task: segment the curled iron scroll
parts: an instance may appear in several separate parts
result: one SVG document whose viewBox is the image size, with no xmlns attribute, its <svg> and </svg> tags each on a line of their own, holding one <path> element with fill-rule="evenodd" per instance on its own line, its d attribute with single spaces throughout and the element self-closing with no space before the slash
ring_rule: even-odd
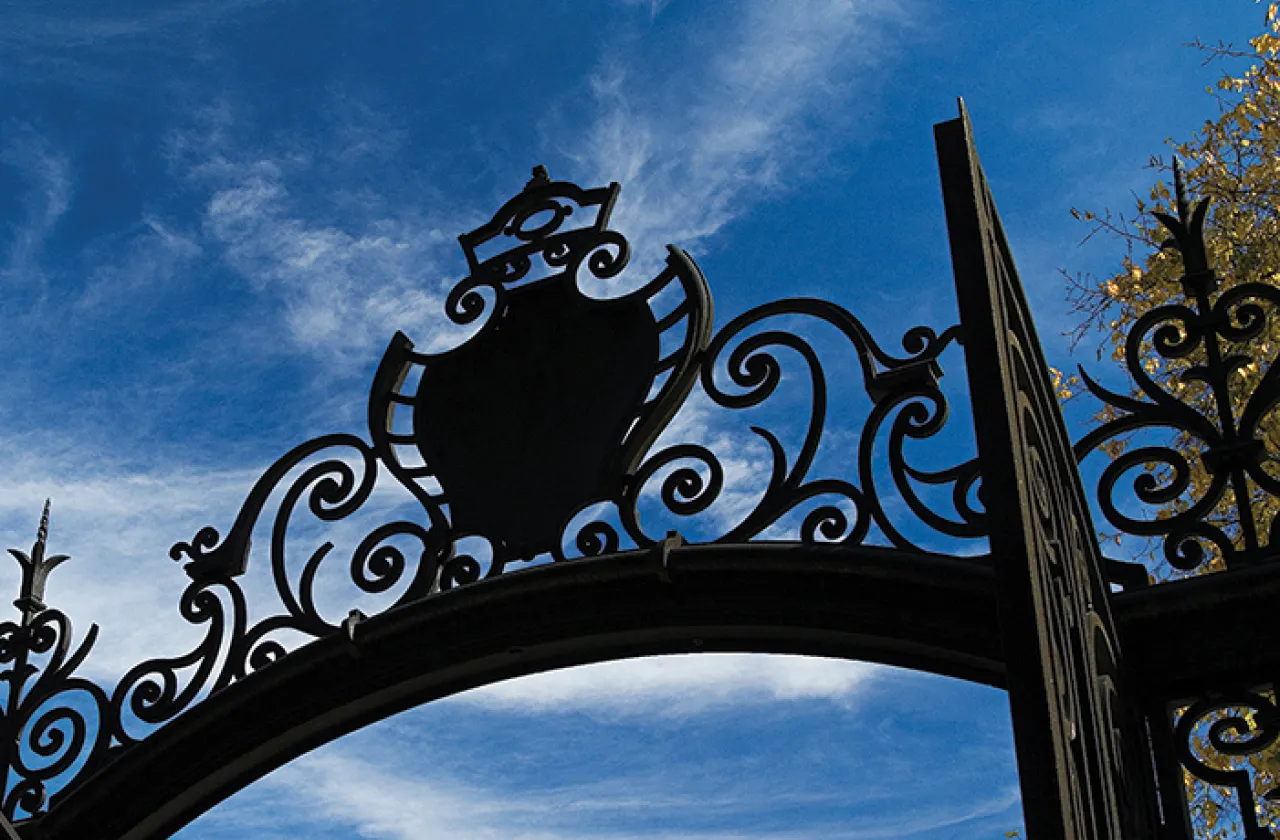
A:
<svg viewBox="0 0 1280 840">
<path fill-rule="evenodd" d="M 881 349 L 858 319 L 836 304 L 812 299 L 786 299 L 755 308 L 728 322 L 709 344 L 698 371 L 703 391 L 714 405 L 733 411 L 758 407 L 775 394 L 783 378 L 779 349 L 802 359 L 810 396 L 801 443 L 789 453 L 777 433 L 759 425 L 750 429 L 768 450 L 767 484 L 756 503 L 715 541 L 741 542 L 762 538 L 793 512 L 804 512 L 795 539 L 807 543 L 863 544 L 874 526 L 897 548 L 918 548 L 884 511 L 880 485 L 885 479 L 873 454 L 883 428 L 888 427 L 888 481 L 924 526 L 950 538 L 975 538 L 985 534 L 983 515 L 970 501 L 978 478 L 975 461 L 936 471 L 919 470 L 907 463 L 906 442 L 935 436 L 947 422 L 947 402 L 938 386 L 938 357 L 956 336 L 955 328 L 939 335 L 925 327 L 911 330 L 902 341 L 908 356 L 896 357 Z M 667 511 L 685 518 L 707 511 L 726 488 L 725 470 L 717 454 L 705 445 L 687 442 L 659 448 L 645 459 L 614 502 L 620 513 L 622 533 L 609 522 L 592 518 L 562 540 L 588 556 L 616 551 L 625 537 L 640 548 L 656 544 L 663 534 L 647 532 L 640 522 L 640 503 L 659 476 L 662 482 L 653 494 Z M 821 356 L 805 338 L 795 332 L 759 327 L 783 319 L 802 319 L 836 328 L 856 353 L 873 406 L 860 432 L 856 461 L 849 477 L 813 477 L 812 467 L 828 421 L 829 387 Z M 914 483 L 951 486 L 955 512 L 951 517 L 935 512 L 920 498 Z"/>
<path fill-rule="evenodd" d="M 1246 840 L 1272 840 L 1272 832 L 1260 822 L 1260 799 L 1266 802 L 1280 801 L 1280 787 L 1273 778 L 1268 784 L 1252 761 L 1271 749 L 1280 737 L 1280 712 L 1271 698 L 1259 691 L 1235 691 L 1203 699 L 1180 712 L 1175 725 L 1176 749 L 1184 768 L 1197 780 L 1229 790 L 1235 798 Z"/>
<path fill-rule="evenodd" d="M 1174 236 L 1168 244 L 1184 256 L 1183 302 L 1166 304 L 1146 312 L 1133 323 L 1124 345 L 1125 368 L 1135 385 L 1135 396 L 1107 388 L 1081 370 L 1081 379 L 1089 392 L 1106 405 L 1113 416 L 1076 443 L 1077 458 L 1105 449 L 1111 457 L 1096 484 L 1099 506 L 1108 523 L 1123 533 L 1162 540 L 1162 557 L 1174 569 L 1187 574 L 1264 562 L 1280 526 L 1276 513 L 1280 490 L 1277 453 L 1268 450 L 1268 434 L 1280 396 L 1280 374 L 1275 367 L 1275 352 L 1260 341 L 1280 326 L 1280 290 L 1264 283 L 1241 283 L 1219 293 L 1219 280 L 1207 266 L 1203 231 L 1209 204 L 1203 201 L 1190 209 L 1180 200 L 1180 216 L 1156 215 Z"/>
</svg>

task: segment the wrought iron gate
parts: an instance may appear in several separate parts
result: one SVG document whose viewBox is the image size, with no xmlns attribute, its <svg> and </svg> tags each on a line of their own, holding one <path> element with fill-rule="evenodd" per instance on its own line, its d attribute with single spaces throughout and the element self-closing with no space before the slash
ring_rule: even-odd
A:
<svg viewBox="0 0 1280 840">
<path fill-rule="evenodd" d="M 68 617 L 44 601 L 48 576 L 65 558 L 48 555 L 48 508 L 31 552 L 13 552 L 24 569 L 18 621 L 0 625 L 3 831 L 22 838 L 160 838 L 284 762 L 357 728 L 433 698 L 525 673 L 641 654 L 727 650 L 800 653 L 871 659 L 1003 686 L 1009 693 L 1029 837 L 1187 840 L 1191 831 L 1183 790 L 1193 778 L 1229 787 L 1239 799 L 1245 837 L 1271 837 L 1257 808 L 1271 791 L 1240 761 L 1280 739 L 1280 714 L 1266 689 L 1278 659 L 1266 610 L 1280 589 L 1280 576 L 1251 505 L 1258 494 L 1280 494 L 1259 430 L 1280 396 L 1269 366 L 1245 408 L 1193 422 L 1150 377 L 1134 376 L 1149 400 L 1089 387 L 1116 409 L 1116 419 L 1071 445 L 965 113 L 935 129 L 961 317 L 959 328 L 909 330 L 898 353 L 883 349 L 860 320 L 836 304 L 801 297 L 764 304 L 714 331 L 710 288 L 691 258 L 673 245 L 656 276 L 617 294 L 586 295 L 584 284 L 616 284 L 631 260 L 628 240 L 608 226 L 619 185 L 584 190 L 535 168 L 533 179 L 487 223 L 460 238 L 470 271 L 446 299 L 448 317 L 473 333 L 448 353 L 421 353 L 405 334 L 393 337 L 368 396 L 369 438 L 333 433 L 298 446 L 263 474 L 225 535 L 210 527 L 172 549 L 191 579 L 178 608 L 205 636 L 193 651 L 140 663 L 109 689 L 75 674 L 97 638 L 94 627 L 76 644 Z M 1217 293 L 1201 240 L 1206 205 L 1166 219 L 1186 263 L 1185 291 L 1196 307 L 1173 307 L 1138 321 L 1129 364 L 1149 343 L 1171 359 L 1207 357 L 1199 380 L 1227 390 L 1239 344 L 1257 339 L 1280 292 L 1256 283 Z M 1120 531 L 1166 535 L 1173 566 L 1225 565 L 1227 573 L 1152 587 L 1143 568 L 1102 557 L 1077 462 L 1113 436 L 1160 424 L 1193 431 L 1205 442 L 1206 501 L 1139 522 L 1112 498 L 1125 471 L 1139 469 L 1133 488 L 1144 503 L 1175 502 L 1194 468 L 1150 447 L 1133 448 L 1101 473 L 1101 511 Z M 798 436 L 752 425 L 749 439 L 767 455 L 762 488 L 738 518 L 715 534 L 652 528 L 653 519 L 696 522 L 724 493 L 727 472 L 712 444 L 663 436 L 694 388 L 723 412 L 749 412 L 769 401 L 783 381 L 783 358 L 798 359 L 809 390 L 808 415 Z M 417 501 L 417 515 L 376 524 L 349 556 L 350 582 L 363 593 L 387 595 L 386 610 L 335 618 L 316 607 L 314 581 L 336 553 L 326 541 L 291 572 L 288 535 L 295 516 L 331 524 L 364 511 L 383 468 Z M 853 353 L 869 408 L 852 461 L 830 476 L 814 467 L 832 393 L 853 394 L 856 382 L 828 382 L 821 354 L 796 323 L 820 324 Z M 911 449 L 947 426 L 942 354 L 961 341 L 974 410 L 977 458 L 932 470 L 911 463 Z M 281 609 L 251 624 L 242 582 L 258 526 L 270 527 L 266 556 Z M 990 541 L 987 556 L 926 551 L 920 533 Z M 1235 525 L 1207 521 L 1234 502 Z M 280 641 L 284 630 L 311 639 L 293 650 Z M 887 493 L 902 502 L 906 524 L 883 503 Z"/>
</svg>

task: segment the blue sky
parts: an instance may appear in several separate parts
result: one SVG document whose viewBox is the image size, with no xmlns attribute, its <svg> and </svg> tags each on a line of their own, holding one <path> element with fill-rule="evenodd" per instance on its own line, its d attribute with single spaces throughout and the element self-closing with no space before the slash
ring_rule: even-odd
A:
<svg viewBox="0 0 1280 840">
<path fill-rule="evenodd" d="M 581 184 L 623 183 L 616 226 L 631 237 L 638 264 L 653 266 L 671 241 L 694 254 L 716 294 L 717 322 L 777 296 L 810 295 L 838 301 L 864 318 L 887 348 L 916 323 L 945 328 L 957 319 L 930 128 L 966 97 L 990 178 L 1052 360 L 1069 363 L 1063 331 L 1073 325 L 1058 269 L 1106 272 L 1123 252 L 1117 243 L 1083 239 L 1069 207 L 1126 209 L 1151 180 L 1145 161 L 1214 113 L 1204 89 L 1221 71 L 1181 45 L 1195 38 L 1242 42 L 1261 28 L 1263 9 L 1248 0 L 1047 4 L 945 0 L 557 0 L 455 3 L 240 0 L 77 4 L 0 2 L 0 355 L 0 532 L 11 546 L 29 546 L 43 498 L 54 498 L 54 549 L 75 557 L 54 576 L 48 600 L 104 631 L 87 671 L 108 683 L 132 663 L 194 636 L 173 610 L 185 578 L 166 552 L 207 523 L 225 528 L 260 470 L 301 440 L 333 430 L 361 433 L 368 382 L 387 339 L 399 327 L 424 347 L 439 339 L 441 298 L 465 268 L 456 240 L 522 186 L 533 163 Z M 327 747 L 230 800 L 180 834 L 186 840 L 245 836 L 416 839 L 440 837 L 586 838 L 997 837 L 1020 824 L 1004 695 L 991 689 L 866 665 L 769 657 L 700 657 L 611 664 L 531 678 L 430 705 Z M 732 424 L 696 403 L 681 427 L 728 440 Z M 972 454 L 961 430 L 946 439 L 935 466 Z M 965 426 L 959 359 L 951 356 L 947 382 Z M 747 447 L 732 467 L 746 476 L 758 456 Z M 0 586 L 16 587 L 16 569 L 2 568 Z M 837 422 L 827 463 L 840 461 Z"/>
</svg>

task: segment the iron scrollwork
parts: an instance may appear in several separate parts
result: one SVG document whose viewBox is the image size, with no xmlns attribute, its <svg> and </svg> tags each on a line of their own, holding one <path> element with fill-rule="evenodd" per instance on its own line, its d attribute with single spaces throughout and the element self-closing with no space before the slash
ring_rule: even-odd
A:
<svg viewBox="0 0 1280 840">
<path fill-rule="evenodd" d="M 68 556 L 47 554 L 50 505 L 46 502 L 34 545 L 29 553 L 14 549 L 9 550 L 22 568 L 21 594 L 14 603 L 20 613 L 20 620 L 0 623 L 0 679 L 4 684 L 4 700 L 0 724 L 0 766 L 4 774 L 0 782 L 3 816 L 8 819 L 37 814 L 46 806 L 49 795 L 103 754 L 112 737 L 112 722 L 105 713 L 109 700 L 101 687 L 75 673 L 95 644 L 98 630 L 95 624 L 73 650 L 71 621 L 62 611 L 47 606 L 43 600 L 47 578 Z"/>
<path fill-rule="evenodd" d="M 938 358 L 957 338 L 958 330 L 912 329 L 902 339 L 903 356 L 884 351 L 858 319 L 836 304 L 802 297 L 772 302 L 737 316 L 713 336 L 711 293 L 693 258 L 673 245 L 657 275 L 616 294 L 630 260 L 630 244 L 608 224 L 620 186 L 589 189 L 554 180 L 538 166 L 531 181 L 487 223 L 459 238 L 470 270 L 444 300 L 447 318 L 472 333 L 451 351 L 421 354 L 406 335 L 395 334 L 375 374 L 368 403 L 369 441 L 352 434 L 327 434 L 296 447 L 268 469 L 254 485 L 226 535 L 209 526 L 170 550 L 191 579 L 179 602 L 180 617 L 200 630 L 200 640 L 185 654 L 143 662 L 128 671 L 110 693 L 72 675 L 96 639 L 96 627 L 71 654 L 67 618 L 40 603 L 45 577 L 59 559 L 43 556 L 47 518 L 26 568 L 22 623 L 0 626 L 0 664 L 8 665 L 7 742 L 28 744 L 5 757 L 11 778 L 2 809 L 11 818 L 39 815 L 54 776 L 64 790 L 191 706 L 285 657 L 294 643 L 349 630 L 364 614 L 351 608 L 344 619 L 323 604 L 322 569 L 343 566 L 334 540 L 326 540 L 300 558 L 291 557 L 300 520 L 321 528 L 349 525 L 363 530 L 346 560 L 345 580 L 382 610 L 503 574 L 519 564 L 568 561 L 654 545 L 672 537 L 645 529 L 646 512 L 696 518 L 720 500 L 729 480 L 721 457 L 703 440 L 666 442 L 661 436 L 696 387 L 720 410 L 745 411 L 765 404 L 784 381 L 784 354 L 801 360 L 810 394 L 798 448 L 763 426 L 750 427 L 768 455 L 765 485 L 752 505 L 713 539 L 722 543 L 776 538 L 857 545 L 879 536 L 897 548 L 916 548 L 918 537 L 889 515 L 883 500 L 886 485 L 923 529 L 963 540 L 986 535 L 975 459 L 939 472 L 916 468 L 905 457 L 910 445 L 939 434 L 949 417 Z M 802 320 L 830 330 L 856 355 L 871 408 L 846 476 L 813 476 L 831 394 L 820 354 L 809 340 L 783 327 Z M 280 610 L 251 622 L 245 587 L 254 533 L 268 532 L 267 563 Z M 371 500 L 384 469 L 413 500 L 411 513 L 385 522 Z M 920 488 L 950 488 L 950 513 L 934 511 Z M 49 655 L 34 684 L 28 657 Z M 79 705 L 53 702 L 70 691 L 86 699 Z M 600 506 L 617 511 L 613 521 L 592 514 Z M 873 458 L 878 446 L 888 447 L 887 466 Z M 778 532 L 791 519 L 800 519 L 791 533 Z"/>
<path fill-rule="evenodd" d="M 1265 283 L 1245 282 L 1221 291 L 1219 279 L 1208 263 L 1204 232 L 1210 202 L 1206 199 L 1191 206 L 1185 197 L 1180 168 L 1174 166 L 1178 215 L 1154 214 L 1171 235 L 1164 247 L 1180 252 L 1184 266 L 1180 284 L 1185 301 L 1158 306 L 1138 317 L 1124 341 L 1125 365 L 1142 397 L 1122 394 L 1104 387 L 1080 369 L 1081 378 L 1088 390 L 1112 410 L 1115 416 L 1086 435 L 1075 446 L 1080 459 L 1109 444 L 1124 443 L 1134 432 L 1165 430 L 1173 442 L 1125 448 L 1104 467 L 1098 481 L 1098 504 L 1109 523 L 1123 533 L 1163 539 L 1163 558 L 1175 569 L 1186 572 L 1245 567 L 1263 562 L 1278 542 L 1280 518 L 1273 514 L 1280 491 L 1280 475 L 1274 474 L 1274 453 L 1268 453 L 1265 431 L 1280 398 L 1280 374 L 1265 346 L 1255 346 L 1273 329 L 1280 306 L 1280 290 Z M 1128 475 L 1133 499 L 1154 513 L 1135 514 L 1120 485 Z M 1155 358 L 1167 375 L 1160 379 L 1147 367 Z"/>
<path fill-rule="evenodd" d="M 1280 398 L 1280 375 L 1270 343 L 1280 311 L 1280 289 L 1262 282 L 1242 282 L 1225 288 L 1210 263 L 1205 237 L 1210 201 L 1188 201 L 1179 163 L 1174 164 L 1176 214 L 1154 214 L 1171 236 L 1163 246 L 1181 255 L 1180 299 L 1154 308 L 1137 317 L 1124 340 L 1124 363 L 1136 389 L 1129 395 L 1105 387 L 1081 369 L 1081 381 L 1112 415 L 1074 445 L 1078 460 L 1103 450 L 1110 456 L 1097 479 L 1097 500 L 1104 517 L 1119 532 L 1159 540 L 1165 562 L 1187 576 L 1273 563 L 1280 530 L 1280 478 L 1275 469 L 1274 413 Z M 1170 738 L 1169 758 L 1177 778 L 1185 780 L 1192 821 L 1221 818 L 1220 826 L 1237 826 L 1247 840 L 1271 840 L 1276 826 L 1265 815 L 1264 803 L 1280 802 L 1280 789 L 1262 768 L 1275 763 L 1275 746 L 1280 737 L 1280 712 L 1271 692 L 1258 690 L 1201 690 L 1191 701 L 1182 701 L 1167 734 Z M 1170 726 L 1156 717 L 1154 727 Z"/>
<path fill-rule="evenodd" d="M 1273 840 L 1272 824 L 1264 825 L 1265 820 L 1260 820 L 1259 799 L 1272 803 L 1280 801 L 1280 786 L 1258 774 L 1250 760 L 1261 757 L 1272 748 L 1280 737 L 1280 712 L 1274 700 L 1263 691 L 1235 691 L 1202 698 L 1179 713 L 1174 726 L 1178 757 L 1188 772 L 1197 780 L 1229 790 L 1236 799 L 1238 816 L 1245 840 Z"/>
<path fill-rule="evenodd" d="M 729 322 L 708 346 L 699 369 L 699 383 L 714 405 L 736 411 L 762 405 L 782 382 L 782 365 L 775 351 L 787 349 L 803 358 L 811 396 L 802 441 L 793 456 L 770 429 L 754 425 L 750 430 L 766 444 L 769 454 L 768 481 L 757 504 L 716 541 L 741 542 L 758 538 L 811 500 L 827 500 L 806 512 L 796 535 L 801 542 L 863 543 L 874 524 L 896 548 L 918 548 L 895 525 L 882 506 L 873 452 L 885 422 L 889 422 L 888 471 L 895 490 L 922 522 L 943 535 L 960 538 L 983 536 L 983 514 L 968 502 L 978 480 L 976 461 L 935 473 L 913 468 L 904 457 L 906 441 L 934 436 L 948 420 L 948 406 L 937 382 L 942 373 L 936 359 L 956 336 L 955 328 L 939 335 L 927 328 L 912 329 L 904 338 L 905 357 L 894 357 L 881 349 L 858 319 L 835 304 L 811 299 L 784 299 L 752 309 Z M 799 317 L 834 327 L 855 350 L 873 407 L 860 433 L 857 460 L 858 484 L 839 478 L 809 478 L 828 414 L 829 387 L 819 355 L 812 345 L 791 331 L 753 329 L 769 320 Z M 626 489 L 622 502 L 627 534 L 640 546 L 651 545 L 657 537 L 645 533 L 638 523 L 638 502 L 648 482 L 666 466 L 682 462 L 686 465 L 669 473 L 660 487 L 665 508 L 685 517 L 708 509 L 724 488 L 723 466 L 707 446 L 684 444 L 662 449 L 647 459 Z M 955 519 L 940 515 L 921 500 L 912 482 L 953 486 Z M 723 387 L 716 379 L 720 370 L 733 388 Z M 846 501 L 854 512 L 851 518 L 835 499 Z M 707 476 L 692 466 L 689 462 L 705 466 Z"/>
</svg>

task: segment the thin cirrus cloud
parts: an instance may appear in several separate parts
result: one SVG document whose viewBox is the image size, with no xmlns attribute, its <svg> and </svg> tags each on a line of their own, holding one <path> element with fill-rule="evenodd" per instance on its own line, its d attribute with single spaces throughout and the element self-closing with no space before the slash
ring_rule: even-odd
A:
<svg viewBox="0 0 1280 840">
<path fill-rule="evenodd" d="M 757 2 L 741 5 L 715 50 L 693 66 L 691 76 L 671 77 L 640 100 L 627 86 L 653 56 L 636 55 L 633 66 L 602 60 L 592 81 L 600 108 L 581 133 L 586 147 L 568 152 L 588 174 L 626 181 L 619 225 L 641 246 L 665 240 L 698 244 L 761 200 L 811 143 L 810 122 L 817 110 L 854 94 L 822 82 L 847 65 L 865 67 L 883 52 L 902 11 L 896 3 L 809 0 L 792 5 Z M 379 204 L 356 218 L 307 211 L 307 205 L 340 199 L 314 187 L 322 152 L 291 147 L 255 148 L 237 142 L 229 109 L 214 109 L 196 131 L 175 132 L 169 147 L 175 172 L 205 193 L 198 234 L 182 233 L 159 215 L 147 219 L 147 241 L 182 265 L 201 256 L 221 260 L 259 293 L 279 296 L 283 331 L 300 351 L 326 359 L 358 359 L 362 364 L 396 327 L 441 321 L 441 279 L 459 267 L 453 235 L 485 217 L 474 211 L 409 210 Z M 44 465 L 7 493 L 5 523 L 25 535 L 42 497 L 53 495 L 60 548 L 79 557 L 81 586 L 64 570 L 54 584 L 62 607 L 105 625 L 95 669 L 106 675 L 146 654 L 171 654 L 149 646 L 171 626 L 158 620 L 144 627 L 131 620 L 148 600 L 152 611 L 170 615 L 183 578 L 154 574 L 172 544 L 211 522 L 226 527 L 257 471 L 234 469 L 205 474 L 172 470 L 101 469 L 94 475 L 57 478 L 59 466 L 95 463 L 96 453 L 67 451 L 30 459 Z M 74 197 L 66 159 L 25 133 L 11 148 L 40 176 L 21 240 L 8 249 L 10 265 L 32 266 L 46 234 Z M 781 699 L 793 684 L 799 692 L 852 692 L 861 670 L 819 675 L 830 663 L 807 663 L 775 672 L 720 666 L 725 695 L 706 690 L 707 702 L 753 694 Z M 646 664 L 629 663 L 641 692 L 590 686 L 600 671 L 586 669 L 577 677 L 556 676 L 536 689 L 572 702 L 632 707 L 699 676 L 678 666 L 653 673 Z M 725 498 L 725 523 L 738 518 L 753 489 Z M 690 440 L 718 434 L 706 423 L 684 422 Z M 497 704 L 527 688 L 480 694 L 474 702 Z M 135 595 L 118 599 L 98 585 L 106 581 Z M 747 474 L 759 459 L 747 458 L 729 467 Z"/>
<path fill-rule="evenodd" d="M 128 95 L 139 80 L 172 72 L 174 59 L 186 59 L 206 51 L 205 37 L 222 25 L 238 23 L 255 8 L 289 4 L 294 0 L 190 0 L 186 2 L 151 2 L 136 10 L 109 8 L 112 4 L 102 3 L 91 6 L 52 0 L 39 4 L 16 3 L 4 4 L 5 26 L 0 29 L 0 59 L 5 67 L 5 81 L 17 85 L 55 82 L 73 85 L 79 94 L 91 99 Z"/>
<path fill-rule="evenodd" d="M 702 840 L 747 836 L 783 838 L 799 836 L 790 834 L 685 829 L 675 833 L 602 830 L 596 822 L 602 813 L 651 813 L 657 808 L 673 822 L 688 818 L 689 813 L 738 809 L 749 813 L 755 810 L 748 801 L 716 802 L 706 797 L 674 796 L 660 778 L 625 780 L 625 791 L 618 783 L 590 792 L 591 785 L 575 785 L 567 790 L 540 791 L 528 796 L 478 790 L 449 779 L 427 778 L 341 752 L 310 758 L 284 770 L 268 784 L 287 793 L 294 802 L 300 800 L 332 822 L 345 823 L 369 837 L 390 840 L 420 840 L 450 836 L 528 840 L 554 840 L 606 836 L 622 840 L 643 837 L 677 836 Z"/>
<path fill-rule="evenodd" d="M 606 836 L 620 840 L 656 836 L 652 833 L 602 831 L 597 822 L 601 812 L 651 812 L 656 808 L 677 817 L 683 812 L 708 809 L 707 798 L 674 797 L 661 779 L 625 780 L 626 791 L 594 785 L 590 796 L 581 784 L 566 790 L 542 790 L 523 795 L 485 789 L 450 778 L 448 773 L 425 773 L 419 768 L 410 768 L 360 756 L 340 747 L 302 759 L 274 774 L 255 795 L 227 814 L 215 814 L 189 832 L 194 836 L 219 836 L 220 831 L 254 831 L 256 837 L 286 825 L 296 832 L 299 822 L 348 827 L 377 840 L 419 840 L 456 836 L 510 840 L 562 840 Z M 745 836 L 740 833 L 685 831 L 677 835 L 702 840 Z M 288 810 L 264 808 L 261 799 L 282 794 Z"/>
<path fill-rule="evenodd" d="M 243 9 L 265 5 L 280 0 L 193 0 L 189 2 L 165 4 L 134 13 L 92 9 L 87 11 L 77 8 L 74 15 L 59 7 L 67 4 L 51 3 L 14 10 L 6 9 L 7 24 L 0 36 L 0 50 L 26 63 L 33 63 L 36 57 L 60 52 L 65 63 L 67 50 L 103 49 L 127 44 L 135 48 L 178 47 L 193 27 L 211 27 L 221 19 Z"/>
<path fill-rule="evenodd" d="M 824 700 L 843 704 L 851 701 L 858 689 L 880 669 L 867 663 L 815 658 L 728 654 L 703 654 L 644 658 L 583 666 L 510 680 L 461 694 L 450 700 L 508 712 L 530 713 L 601 710 L 610 715 L 659 715 L 681 717 L 723 707 L 773 701 Z"/>
<path fill-rule="evenodd" d="M 889 61 L 899 33 L 909 22 L 904 4 L 890 0 L 799 0 L 787 3 L 755 2 L 741 5 L 735 20 L 719 22 L 715 50 L 682 58 L 679 72 L 655 81 L 640 68 L 668 63 L 650 56 L 642 62 L 603 60 L 590 82 L 598 110 L 580 144 L 564 148 L 590 182 L 620 181 L 624 187 L 615 219 L 633 241 L 643 268 L 653 268 L 666 241 L 694 248 L 777 189 L 785 176 L 805 177 L 815 174 L 805 169 L 833 115 L 860 96 L 873 96 L 871 71 Z"/>
<path fill-rule="evenodd" d="M 642 51 L 624 60 L 602 59 L 589 81 L 597 107 L 583 125 L 570 126 L 543 141 L 569 159 L 583 184 L 621 181 L 625 187 L 614 221 L 634 244 L 633 272 L 644 275 L 660 263 L 666 241 L 694 248 L 769 195 L 784 174 L 804 175 L 801 162 L 810 157 L 823 121 L 820 116 L 869 91 L 827 80 L 872 68 L 885 59 L 895 31 L 903 26 L 906 16 L 900 3 L 849 0 L 807 0 L 790 4 L 746 3 L 712 53 L 690 64 L 690 71 L 656 80 L 642 77 L 658 57 Z M 321 177 L 313 159 L 292 149 L 238 150 L 225 145 L 204 145 L 204 158 L 191 167 L 191 176 L 210 189 L 203 228 L 231 267 L 260 290 L 283 296 L 285 327 L 298 348 L 325 357 L 366 351 L 384 341 L 388 330 L 404 326 L 441 328 L 442 281 L 461 269 L 453 236 L 484 219 L 485 211 L 459 199 L 444 207 L 387 208 L 379 215 L 316 222 L 302 208 L 317 202 L 305 189 Z M 452 336 L 437 341 L 437 350 L 457 340 Z"/>
<path fill-rule="evenodd" d="M 0 268 L 0 281 L 11 289 L 43 285 L 42 257 L 46 242 L 59 220 L 66 212 L 74 196 L 70 164 L 66 156 L 53 147 L 44 137 L 31 126 L 18 123 L 9 123 L 0 128 L 0 165 L 22 174 L 27 182 L 27 189 L 22 203 L 26 216 L 10 236 L 5 246 L 6 256 Z"/>
<path fill-rule="evenodd" d="M 797 778 L 770 769 L 792 759 L 771 755 L 769 745 L 740 742 L 701 756 L 685 736 L 675 745 L 659 736 L 651 746 L 632 745 L 628 754 L 616 751 L 630 741 L 626 725 L 597 724 L 589 730 L 604 743 L 579 755 L 573 745 L 580 727 L 556 723 L 542 736 L 512 738 L 506 729 L 479 727 L 489 738 L 457 740 L 440 732 L 441 725 L 456 725 L 457 711 L 440 705 L 407 713 L 392 726 L 380 726 L 306 756 L 275 773 L 177 836 L 209 838 L 307 831 L 312 836 L 353 831 L 378 840 L 418 840 L 446 836 L 573 840 L 586 837 L 751 838 L 786 840 L 817 835 L 856 840 L 905 837 L 986 836 L 983 825 L 1004 824 L 1017 802 L 1016 787 L 994 779 L 983 762 L 999 762 L 989 745 L 967 749 L 965 758 L 979 762 L 979 769 L 930 757 L 918 763 L 892 754 L 893 742 L 884 743 L 846 712 L 836 712 L 814 728 L 851 738 L 871 760 L 849 763 L 846 752 L 824 756 L 817 740 L 803 739 L 793 747 L 816 764 Z M 896 787 L 916 783 L 924 771 L 939 790 L 951 787 L 971 795 L 920 798 L 905 807 L 892 796 Z M 744 708 L 735 715 L 737 737 L 757 726 L 770 746 L 769 718 L 752 718 Z M 479 755 L 491 750 L 499 757 L 497 769 Z M 692 741 L 716 741 L 708 731 Z M 407 745 L 418 760 L 402 760 Z"/>
<path fill-rule="evenodd" d="M 360 361 L 397 328 L 422 330 L 422 323 L 436 325 L 438 334 L 447 326 L 442 317 L 442 296 L 435 287 L 439 277 L 456 268 L 447 256 L 456 246 L 451 235 L 408 214 L 358 220 L 347 226 L 310 220 L 299 211 L 298 200 L 290 190 L 290 169 L 306 177 L 307 161 L 278 161 L 265 158 L 236 160 L 223 158 L 203 164 L 192 176 L 212 186 L 202 226 L 229 266 L 250 281 L 257 291 L 278 295 L 284 300 L 283 317 L 287 333 L 299 348 L 330 361 L 336 356 Z"/>
<path fill-rule="evenodd" d="M 650 20 L 656 20 L 659 15 L 674 1 L 672 0 L 620 0 L 624 5 L 644 7 L 649 11 Z"/>
<path fill-rule="evenodd" d="M 200 638 L 201 629 L 183 622 L 178 613 L 178 600 L 186 582 L 180 568 L 168 558 L 168 547 L 212 521 L 226 525 L 256 476 L 251 470 L 176 470 L 143 474 L 111 468 L 91 469 L 92 460 L 15 456 L 11 447 L 1 447 L 16 476 L 0 485 L 0 529 L 13 540 L 10 546 L 28 550 L 38 525 L 42 500 L 52 498 L 49 552 L 70 555 L 71 559 L 51 576 L 46 602 L 70 616 L 81 639 L 93 622 L 103 629 L 84 673 L 108 686 L 131 667 L 149 657 L 182 654 Z M 18 592 L 19 578 L 17 563 L 0 563 L 0 592 Z"/>
</svg>

